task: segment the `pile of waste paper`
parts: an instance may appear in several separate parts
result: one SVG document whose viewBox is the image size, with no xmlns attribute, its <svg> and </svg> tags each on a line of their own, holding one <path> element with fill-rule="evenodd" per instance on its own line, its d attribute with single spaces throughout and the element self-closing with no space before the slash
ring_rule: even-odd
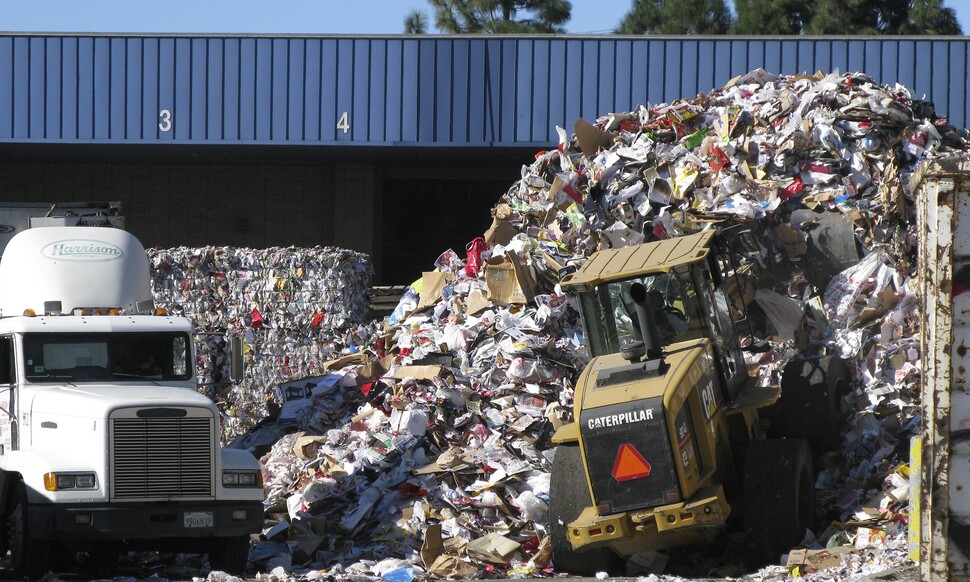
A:
<svg viewBox="0 0 970 582">
<path fill-rule="evenodd" d="M 377 577 L 402 582 L 418 577 L 541 576 L 557 572 L 550 558 L 547 515 L 553 431 L 571 418 L 574 380 L 588 360 L 578 315 L 556 284 L 596 250 L 691 234 L 729 221 L 753 232 L 751 258 L 765 274 L 751 300 L 754 339 L 769 346 L 746 361 L 762 383 L 777 383 L 787 364 L 805 354 L 836 353 L 849 360 L 854 384 L 841 401 L 845 417 L 840 444 L 825 455 L 816 483 L 822 529 L 808 534 L 803 546 L 760 575 L 826 579 L 908 563 L 906 533 L 910 437 L 919 431 L 919 318 L 911 288 L 917 232 L 907 179 L 921 160 L 963 153 L 968 138 L 903 86 L 883 86 L 861 73 L 778 76 L 758 69 L 704 95 L 577 122 L 571 134 L 561 129 L 558 147 L 538 153 L 494 207 L 492 227 L 458 253 L 448 248 L 411 287 L 390 317 L 378 325 L 340 327 L 349 339 L 318 347 L 311 333 L 292 340 L 312 355 L 248 388 L 250 401 L 273 400 L 273 413 L 232 444 L 260 455 L 264 469 L 267 527 L 250 556 L 254 569 L 308 577 Z M 228 317 L 250 337 L 250 302 Z M 729 557 L 705 567 L 712 573 L 732 564 Z M 290 303 L 275 304 L 285 320 Z M 301 308 L 292 316 L 305 319 L 311 311 Z M 849 240 L 837 249 L 825 242 Z M 318 365 L 320 354 L 335 356 Z"/>
</svg>

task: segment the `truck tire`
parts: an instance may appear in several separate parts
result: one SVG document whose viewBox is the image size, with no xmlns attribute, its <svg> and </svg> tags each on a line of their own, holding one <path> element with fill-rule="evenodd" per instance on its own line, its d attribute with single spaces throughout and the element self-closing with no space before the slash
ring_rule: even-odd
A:
<svg viewBox="0 0 970 582">
<path fill-rule="evenodd" d="M 11 565 L 15 576 L 21 579 L 26 578 L 33 580 L 40 578 L 48 573 L 55 545 L 53 541 L 34 538 L 31 533 L 28 517 L 28 501 L 25 483 L 19 482 L 16 487 L 12 500 L 12 504 L 7 519 L 7 535 L 11 558 Z"/>
<path fill-rule="evenodd" d="M 248 563 L 250 546 L 250 535 L 241 536 L 221 537 L 212 538 L 209 543 L 208 557 L 212 570 L 217 570 L 236 575 L 244 575 Z"/>
<path fill-rule="evenodd" d="M 88 558 L 84 565 L 84 571 L 95 579 L 100 579 L 113 578 L 118 570 L 118 560 L 121 553 L 120 547 L 112 543 L 107 543 L 88 553 Z"/>
<path fill-rule="evenodd" d="M 596 548 L 581 552 L 574 551 L 567 537 L 567 525 L 578 517 L 592 502 L 590 498 L 579 446 L 562 445 L 557 447 L 551 474 L 550 491 L 549 518 L 553 564 L 557 572 L 567 572 L 574 575 L 592 576 L 599 572 L 616 573 L 623 564 L 618 555 L 608 548 Z"/>
<path fill-rule="evenodd" d="M 814 521 L 815 502 L 814 475 L 811 455 L 807 442 L 799 439 L 780 439 L 776 440 L 756 440 L 751 442 L 746 453 L 744 464 L 742 521 L 745 533 L 745 545 L 750 551 L 750 558 L 759 564 L 777 559 L 779 555 L 788 551 L 803 539 L 806 529 L 811 529 Z"/>
<path fill-rule="evenodd" d="M 851 378 L 845 362 L 837 356 L 790 361 L 785 367 L 781 379 L 782 394 L 779 401 L 780 429 L 781 436 L 792 439 L 803 439 L 807 441 L 815 458 L 826 452 L 839 449 L 841 442 L 841 427 L 842 423 L 841 398 L 848 390 Z"/>
<path fill-rule="evenodd" d="M 14 486 L 8 482 L 8 488 L 3 491 L 3 496 L 0 496 L 0 507 L 3 511 L 3 516 L 8 516 L 13 503 Z M 0 556 L 6 556 L 9 549 L 8 540 L 8 530 L 5 520 L 0 520 Z"/>
</svg>

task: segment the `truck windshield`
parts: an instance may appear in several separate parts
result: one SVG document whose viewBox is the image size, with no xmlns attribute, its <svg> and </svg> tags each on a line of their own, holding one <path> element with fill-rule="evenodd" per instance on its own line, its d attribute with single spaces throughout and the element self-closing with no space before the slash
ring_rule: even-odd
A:
<svg viewBox="0 0 970 582">
<path fill-rule="evenodd" d="M 592 290 L 579 295 L 580 308 L 590 355 L 594 357 L 619 352 L 621 345 L 642 340 L 635 305 L 630 296 L 630 286 L 636 282 L 642 283 L 648 291 L 648 302 L 658 328 L 660 344 L 664 345 L 703 336 L 704 325 L 698 306 L 696 290 L 689 274 L 664 273 L 628 279 L 601 284 Z"/>
<path fill-rule="evenodd" d="M 147 333 L 120 333 L 108 334 L 86 333 L 28 333 L 23 336 L 25 376 L 31 382 L 102 382 L 128 378 L 159 380 L 184 380 L 190 378 L 189 359 L 189 336 L 183 333 L 163 332 Z"/>
</svg>

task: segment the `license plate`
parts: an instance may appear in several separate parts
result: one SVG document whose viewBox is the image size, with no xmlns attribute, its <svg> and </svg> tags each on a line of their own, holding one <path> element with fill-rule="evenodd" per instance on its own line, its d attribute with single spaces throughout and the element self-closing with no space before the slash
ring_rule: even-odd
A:
<svg viewBox="0 0 970 582">
<path fill-rule="evenodd" d="M 184 515 L 184 528 L 209 528 L 213 527 L 214 518 L 213 517 L 213 512 L 186 512 Z"/>
</svg>

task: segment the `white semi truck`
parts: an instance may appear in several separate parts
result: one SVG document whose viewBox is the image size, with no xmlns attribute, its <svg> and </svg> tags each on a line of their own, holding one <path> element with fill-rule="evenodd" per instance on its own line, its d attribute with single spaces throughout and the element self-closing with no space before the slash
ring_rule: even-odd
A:
<svg viewBox="0 0 970 582">
<path fill-rule="evenodd" d="M 98 560 L 113 560 L 120 549 L 165 549 L 208 553 L 212 568 L 241 574 L 247 564 L 250 536 L 263 526 L 262 481 L 259 462 L 246 451 L 220 448 L 220 415 L 213 402 L 195 390 L 192 322 L 154 309 L 147 256 L 139 240 L 122 229 L 98 227 L 50 227 L 26 230 L 11 238 L 0 261 L 0 526 L 0 556 L 9 548 L 15 576 L 34 578 L 44 575 L 57 560 L 79 551 L 96 555 Z"/>
</svg>

